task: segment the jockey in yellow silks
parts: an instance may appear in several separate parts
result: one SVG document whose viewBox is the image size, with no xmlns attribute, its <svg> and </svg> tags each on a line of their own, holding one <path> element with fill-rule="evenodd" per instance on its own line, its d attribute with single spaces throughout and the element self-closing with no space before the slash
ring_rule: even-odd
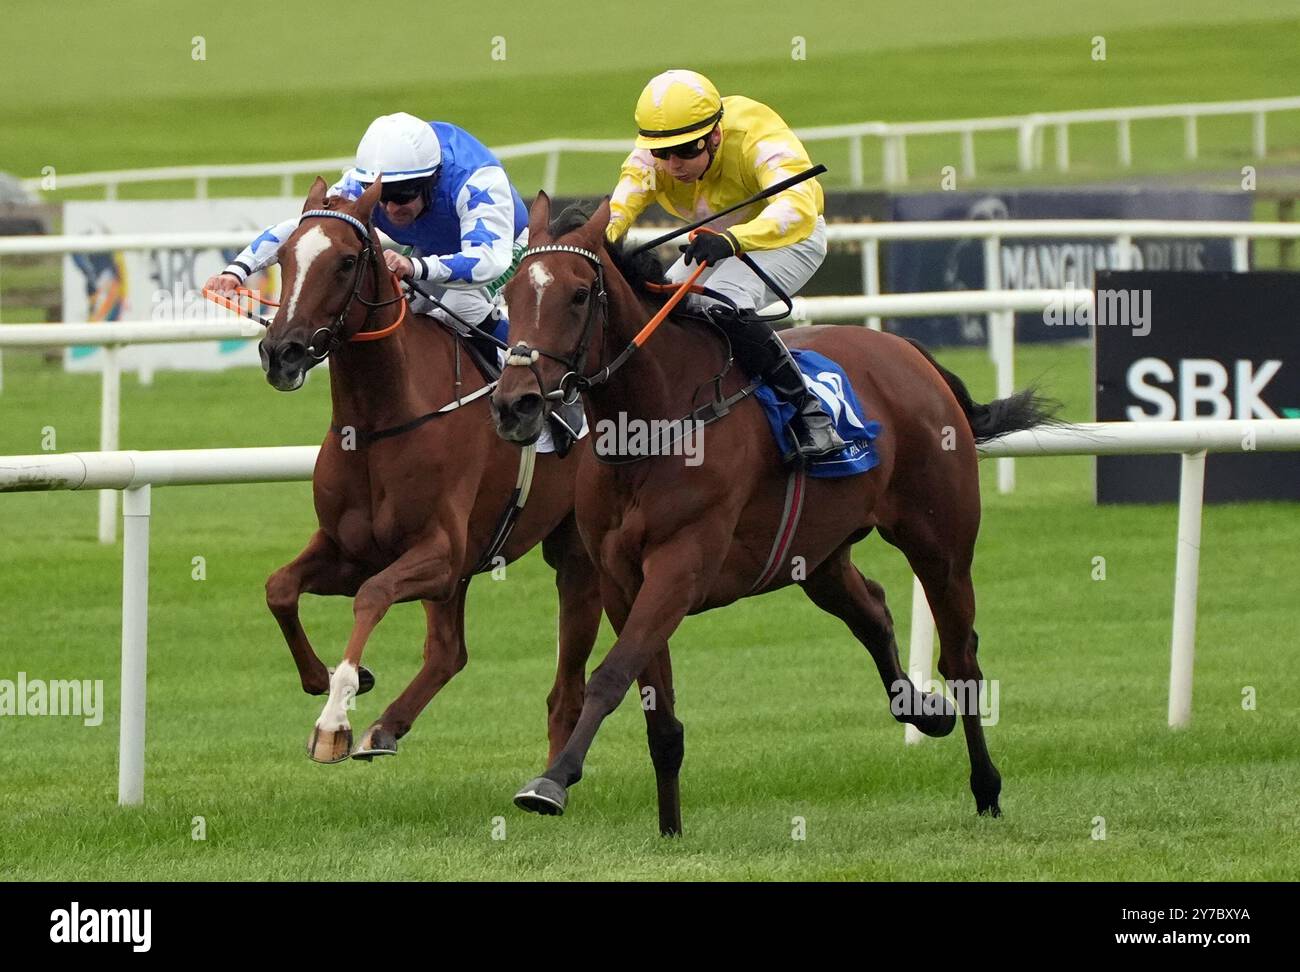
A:
<svg viewBox="0 0 1300 972">
<path fill-rule="evenodd" d="M 683 221 L 694 222 L 812 167 L 806 150 L 779 115 L 767 105 L 739 95 L 723 97 L 705 76 L 690 70 L 670 70 L 653 78 L 638 98 L 635 115 L 638 132 L 635 150 L 627 157 L 612 197 L 608 239 L 617 241 L 653 201 Z M 823 191 L 815 179 L 810 179 L 708 225 L 719 232 L 698 234 L 665 276 L 672 283 L 686 279 L 691 263 L 711 264 L 697 282 L 729 299 L 736 307 L 705 297 L 692 298 L 728 335 L 738 362 L 749 374 L 761 376 L 779 397 L 796 408 L 791 425 L 799 455 L 809 459 L 844 448 L 817 395 L 808 390 L 788 350 L 770 326 L 754 318 L 757 310 L 779 299 L 742 261 L 728 259 L 743 251 L 789 295 L 797 293 L 823 262 L 827 249 Z"/>
</svg>

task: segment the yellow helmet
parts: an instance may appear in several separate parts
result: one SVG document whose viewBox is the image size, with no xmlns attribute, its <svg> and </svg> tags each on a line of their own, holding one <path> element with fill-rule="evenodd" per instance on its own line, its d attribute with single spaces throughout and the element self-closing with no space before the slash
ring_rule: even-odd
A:
<svg viewBox="0 0 1300 972">
<path fill-rule="evenodd" d="M 651 80 L 641 93 L 636 106 L 635 119 L 639 131 L 635 147 L 643 149 L 667 148 L 705 136 L 722 117 L 722 101 L 714 85 L 706 77 L 694 71 L 677 69 L 663 72 Z"/>
</svg>

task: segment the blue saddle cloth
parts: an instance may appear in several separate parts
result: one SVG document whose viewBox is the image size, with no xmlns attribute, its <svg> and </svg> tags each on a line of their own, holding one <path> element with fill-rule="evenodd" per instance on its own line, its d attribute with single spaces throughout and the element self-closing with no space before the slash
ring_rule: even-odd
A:
<svg viewBox="0 0 1300 972">
<path fill-rule="evenodd" d="M 871 443 L 879 434 L 881 427 L 879 421 L 867 420 L 848 379 L 841 367 L 827 357 L 810 350 L 792 349 L 791 353 L 804 375 L 805 385 L 821 399 L 823 405 L 834 420 L 837 432 L 848 445 L 845 449 L 813 461 L 807 466 L 807 475 L 816 478 L 834 478 L 854 475 L 868 471 L 878 464 L 879 458 Z M 793 406 L 782 403 L 765 383 L 755 390 L 755 396 L 761 403 L 778 446 L 784 454 L 794 448 L 794 439 L 787 426 L 795 411 Z"/>
</svg>

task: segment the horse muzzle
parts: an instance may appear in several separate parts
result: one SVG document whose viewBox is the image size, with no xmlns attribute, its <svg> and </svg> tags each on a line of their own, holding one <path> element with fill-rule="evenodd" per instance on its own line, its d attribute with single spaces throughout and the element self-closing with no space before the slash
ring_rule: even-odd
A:
<svg viewBox="0 0 1300 972">
<path fill-rule="evenodd" d="M 296 390 L 304 383 L 306 371 L 315 362 L 308 353 L 306 346 L 299 341 L 283 341 L 269 346 L 267 340 L 263 339 L 259 344 L 259 354 L 264 372 L 269 383 L 278 390 L 287 392 Z"/>
<path fill-rule="evenodd" d="M 534 391 L 521 394 L 509 396 L 492 395 L 491 408 L 498 435 L 507 441 L 522 445 L 534 444 L 542 432 L 546 411 L 545 402 L 542 396 Z"/>
</svg>

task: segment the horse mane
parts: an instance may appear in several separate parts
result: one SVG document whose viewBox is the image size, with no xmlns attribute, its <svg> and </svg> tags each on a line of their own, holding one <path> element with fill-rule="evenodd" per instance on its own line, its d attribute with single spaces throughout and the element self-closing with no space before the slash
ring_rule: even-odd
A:
<svg viewBox="0 0 1300 972">
<path fill-rule="evenodd" d="M 639 295 L 652 299 L 662 299 L 663 295 L 650 292 L 645 285 L 663 283 L 665 271 L 662 261 L 651 251 L 628 253 L 624 240 L 612 243 L 605 239 L 605 250 L 623 277 Z M 557 239 L 580 228 L 590 220 L 597 205 L 586 203 L 575 203 L 566 207 L 550 222 L 549 233 L 553 239 Z"/>
</svg>

